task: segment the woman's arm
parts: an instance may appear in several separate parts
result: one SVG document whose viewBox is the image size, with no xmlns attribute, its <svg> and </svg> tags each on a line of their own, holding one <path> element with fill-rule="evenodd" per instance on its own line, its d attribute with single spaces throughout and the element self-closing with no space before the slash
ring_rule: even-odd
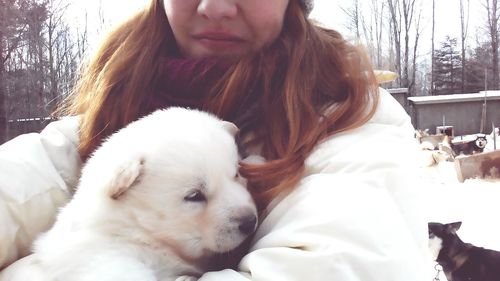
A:
<svg viewBox="0 0 500 281">
<path fill-rule="evenodd" d="M 239 265 L 239 272 L 228 270 L 208 273 L 202 276 L 201 281 L 220 280 L 339 280 L 348 281 L 361 280 L 365 281 L 376 280 L 425 280 L 430 278 L 429 265 L 430 258 L 427 251 L 427 223 L 422 211 L 423 205 L 417 184 L 415 156 L 416 150 L 412 127 L 406 115 L 398 105 L 382 93 L 381 103 L 377 113 L 372 120 L 360 128 L 333 137 L 321 144 L 306 161 L 306 175 L 294 191 L 277 204 L 264 219 L 257 232 L 250 250 Z"/>
<path fill-rule="evenodd" d="M 388 280 L 426 280 L 427 263 L 424 256 L 409 230 L 404 219 L 390 195 L 367 182 L 355 180 L 350 177 L 314 176 L 306 180 L 302 187 L 284 200 L 270 213 L 261 226 L 250 253 L 245 256 L 239 265 L 239 269 L 243 274 L 228 270 L 206 274 L 199 280 L 298 280 Z"/>
<path fill-rule="evenodd" d="M 39 233 L 48 229 L 53 222 L 58 208 L 67 202 L 77 182 L 81 164 L 77 149 L 78 139 L 78 120 L 76 116 L 51 123 L 40 133 L 34 133 L 22 135 L 0 146 L 0 252 L 0 269 L 4 267 L 23 256 L 29 254 L 32 241 Z"/>
</svg>

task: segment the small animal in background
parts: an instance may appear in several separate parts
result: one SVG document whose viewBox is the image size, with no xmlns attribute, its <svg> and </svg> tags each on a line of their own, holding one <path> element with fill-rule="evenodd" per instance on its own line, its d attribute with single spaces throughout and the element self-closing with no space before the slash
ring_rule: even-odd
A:
<svg viewBox="0 0 500 281">
<path fill-rule="evenodd" d="M 429 136 L 430 136 L 429 130 L 428 128 L 424 130 L 419 129 L 415 130 L 415 136 L 417 139 L 422 137 Z"/>
<path fill-rule="evenodd" d="M 451 141 L 450 145 L 452 149 L 455 157 L 461 154 L 470 155 L 483 152 L 483 151 L 487 144 L 487 139 L 485 134 L 475 134 L 472 139 L 461 140 L 456 137 Z"/>
<path fill-rule="evenodd" d="M 446 276 L 449 281 L 500 281 L 500 252 L 475 246 L 471 244 L 463 242 L 456 233 L 461 226 L 461 222 L 457 222 L 445 224 L 434 222 L 428 223 L 429 235 L 429 247 L 437 262 L 441 265 Z"/>
</svg>

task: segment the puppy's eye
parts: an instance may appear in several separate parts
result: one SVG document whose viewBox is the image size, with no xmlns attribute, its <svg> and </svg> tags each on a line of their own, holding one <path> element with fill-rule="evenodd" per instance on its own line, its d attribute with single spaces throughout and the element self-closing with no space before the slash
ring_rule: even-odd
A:
<svg viewBox="0 0 500 281">
<path fill-rule="evenodd" d="M 186 196 L 184 198 L 185 201 L 192 202 L 204 202 L 206 201 L 206 197 L 205 196 L 201 191 L 198 190 L 194 190 L 196 191 L 193 191 Z"/>
</svg>

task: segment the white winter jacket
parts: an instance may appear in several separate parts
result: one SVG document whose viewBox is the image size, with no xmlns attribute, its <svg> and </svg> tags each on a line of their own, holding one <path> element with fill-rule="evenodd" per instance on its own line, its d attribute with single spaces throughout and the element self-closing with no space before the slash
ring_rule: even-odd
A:
<svg viewBox="0 0 500 281">
<path fill-rule="evenodd" d="M 307 280 L 420 281 L 428 279 L 427 223 L 421 209 L 423 205 L 414 174 L 417 165 L 415 161 L 416 145 L 413 136 L 414 131 L 408 116 L 399 104 L 385 91 L 381 91 L 381 96 L 376 114 L 364 126 L 331 137 L 319 145 L 307 159 L 305 175 L 293 192 L 272 206 L 263 219 L 254 237 L 250 251 L 240 262 L 238 271 L 228 270 L 205 273 L 200 280 L 243 280 L 302 281 Z M 18 137 L 0 147 L 0 268 L 4 267 L 29 253 L 31 243 L 37 234 L 49 228 L 53 222 L 57 209 L 68 201 L 76 184 L 81 164 L 76 148 L 78 141 L 78 122 L 76 118 L 69 118 L 49 124 L 40 134 L 29 134 Z M 4 281 L 24 268 L 23 262 L 29 264 L 29 256 L 6 268 L 0 275 L 0 280 Z"/>
</svg>

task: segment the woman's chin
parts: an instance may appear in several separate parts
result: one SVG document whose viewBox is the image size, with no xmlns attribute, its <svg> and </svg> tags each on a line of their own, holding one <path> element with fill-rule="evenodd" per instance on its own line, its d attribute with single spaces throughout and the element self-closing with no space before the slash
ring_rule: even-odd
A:
<svg viewBox="0 0 500 281">
<path fill-rule="evenodd" d="M 215 58 L 230 61 L 235 61 L 247 55 L 248 55 L 249 51 L 247 50 L 233 48 L 233 49 L 229 48 L 225 49 L 218 49 L 216 50 L 204 48 L 197 48 L 186 52 L 182 52 L 184 57 L 203 59 L 201 58 Z"/>
</svg>

